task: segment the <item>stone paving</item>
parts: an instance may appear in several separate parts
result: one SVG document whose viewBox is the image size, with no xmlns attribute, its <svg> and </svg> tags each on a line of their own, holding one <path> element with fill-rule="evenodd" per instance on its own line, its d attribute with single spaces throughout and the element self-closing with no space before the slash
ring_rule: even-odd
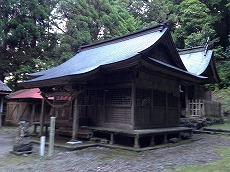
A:
<svg viewBox="0 0 230 172">
<path fill-rule="evenodd" d="M 200 138 L 190 143 L 174 146 L 153 150 L 138 152 L 116 149 L 112 149 L 100 147 L 93 147 L 75 151 L 69 151 L 61 149 L 55 149 L 53 157 L 48 157 L 46 152 L 46 156 L 42 157 L 39 156 L 39 145 L 34 145 L 33 153 L 31 155 L 23 156 L 17 156 L 9 153 L 12 149 L 15 136 L 15 132 L 5 132 L 0 130 L 0 172 L 7 172 L 5 171 L 14 172 L 66 172 L 138 172 L 142 171 L 143 172 L 161 172 L 167 169 L 173 170 L 177 167 L 189 164 L 202 164 L 212 162 L 222 157 L 214 152 L 216 148 L 230 146 L 230 137 L 226 137 L 213 135 L 195 135 L 194 138 Z"/>
</svg>

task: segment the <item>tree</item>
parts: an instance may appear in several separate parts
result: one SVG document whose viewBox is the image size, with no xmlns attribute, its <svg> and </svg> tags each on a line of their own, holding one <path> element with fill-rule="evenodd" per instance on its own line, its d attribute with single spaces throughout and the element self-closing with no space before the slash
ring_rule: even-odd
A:
<svg viewBox="0 0 230 172">
<path fill-rule="evenodd" d="M 191 47 L 203 45 L 206 41 L 209 36 L 211 39 L 215 37 L 215 31 L 213 27 L 213 22 L 214 24 L 215 20 L 209 13 L 210 11 L 206 5 L 202 3 L 198 0 L 185 0 L 180 3 L 178 7 L 179 11 L 178 16 L 179 19 L 174 33 L 174 37 L 177 45 L 180 48 Z"/>
<path fill-rule="evenodd" d="M 58 63 L 63 62 L 71 57 L 76 54 L 80 46 L 83 45 L 88 44 L 118 36 L 134 31 L 143 27 L 143 24 L 137 16 L 136 18 L 129 14 L 127 10 L 123 8 L 123 4 L 115 0 L 80 0 L 82 1 L 74 0 L 64 0 L 59 2 L 57 6 L 57 10 L 55 14 L 59 21 L 65 21 L 62 27 L 56 24 L 56 27 L 62 32 L 59 34 L 60 42 L 56 50 L 56 55 L 61 59 Z"/>
<path fill-rule="evenodd" d="M 170 29 L 174 30 L 174 26 L 178 19 L 176 9 L 177 11 L 177 6 L 174 1 L 166 0 L 126 0 L 125 3 L 126 3 L 126 7 L 129 11 L 134 17 L 140 17 L 143 22 L 147 23 L 148 26 L 155 25 L 158 23 L 162 23 L 167 21 L 170 28 Z"/>
<path fill-rule="evenodd" d="M 0 57 L 1 61 L 0 68 L 0 79 L 4 80 L 7 75 L 10 83 L 12 83 L 11 88 L 17 89 L 16 83 L 24 78 L 26 73 L 34 71 L 40 67 L 37 61 L 45 61 L 52 51 L 53 47 L 55 47 L 55 40 L 56 42 L 55 34 L 51 30 L 51 20 L 50 15 L 53 8 L 55 4 L 55 1 L 45 0 L 4 0 L 0 0 Z"/>
</svg>

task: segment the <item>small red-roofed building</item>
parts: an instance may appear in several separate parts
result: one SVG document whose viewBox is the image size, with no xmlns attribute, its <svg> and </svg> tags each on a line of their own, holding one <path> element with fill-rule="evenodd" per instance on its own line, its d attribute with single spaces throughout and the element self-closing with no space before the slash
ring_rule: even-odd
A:
<svg viewBox="0 0 230 172">
<path fill-rule="evenodd" d="M 20 121 L 27 121 L 32 123 L 35 122 L 39 122 L 40 118 L 41 110 L 41 106 L 43 97 L 41 96 L 39 88 L 33 88 L 31 89 L 23 89 L 12 93 L 7 96 L 8 101 L 7 102 L 7 109 L 6 124 L 11 125 L 18 125 L 19 120 Z M 51 108 L 48 106 L 45 107 L 45 111 L 47 114 L 45 120 L 46 121 L 50 120 L 49 119 L 49 115 Z"/>
</svg>

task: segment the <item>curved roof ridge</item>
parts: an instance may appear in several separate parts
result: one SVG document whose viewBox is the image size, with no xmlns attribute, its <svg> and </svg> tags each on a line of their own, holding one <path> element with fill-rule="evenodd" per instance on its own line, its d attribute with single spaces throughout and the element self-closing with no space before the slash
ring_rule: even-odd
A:
<svg viewBox="0 0 230 172">
<path fill-rule="evenodd" d="M 148 30 L 150 32 L 154 30 L 157 31 L 164 31 L 162 30 L 168 26 L 164 23 L 160 23 L 160 24 L 154 26 L 148 27 L 144 29 L 135 31 L 135 32 L 130 33 L 117 37 L 109 39 L 94 43 L 86 45 L 83 45 L 79 47 L 79 52 L 83 50 L 83 49 L 87 49 L 93 47 L 93 49 L 96 45 L 96 47 L 102 45 L 110 43 L 120 42 L 121 41 L 126 40 L 125 38 L 129 39 L 141 34 L 142 33 L 144 34 L 142 35 L 148 34 Z"/>
</svg>

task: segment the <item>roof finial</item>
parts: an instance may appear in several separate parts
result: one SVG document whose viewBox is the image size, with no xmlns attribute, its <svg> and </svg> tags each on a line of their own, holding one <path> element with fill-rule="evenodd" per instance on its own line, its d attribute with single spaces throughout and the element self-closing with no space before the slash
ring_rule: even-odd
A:
<svg viewBox="0 0 230 172">
<path fill-rule="evenodd" d="M 205 45 L 205 55 L 206 55 L 208 50 L 209 42 L 210 37 L 207 37 L 207 39 Z"/>
</svg>

